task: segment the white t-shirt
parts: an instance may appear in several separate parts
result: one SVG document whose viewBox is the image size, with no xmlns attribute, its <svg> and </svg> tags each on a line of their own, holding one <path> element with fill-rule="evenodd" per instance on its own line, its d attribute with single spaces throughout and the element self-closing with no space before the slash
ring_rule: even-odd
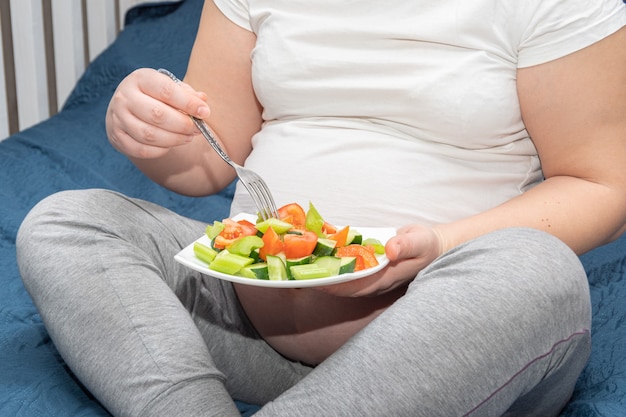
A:
<svg viewBox="0 0 626 417">
<path fill-rule="evenodd" d="M 626 8 L 621 0 L 392 0 L 388 1 L 348 0 L 215 0 L 216 5 L 232 21 L 257 35 L 257 43 L 251 55 L 254 87 L 263 108 L 264 128 L 253 138 L 253 151 L 245 163 L 266 178 L 279 205 L 296 201 L 306 208 L 310 200 L 326 219 L 337 224 L 396 226 L 417 222 L 429 224 L 449 221 L 483 211 L 523 192 L 543 180 L 537 153 L 522 122 L 516 89 L 516 69 L 556 59 L 600 40 L 626 24 Z M 242 186 L 238 186 L 231 213 L 256 211 Z"/>
</svg>

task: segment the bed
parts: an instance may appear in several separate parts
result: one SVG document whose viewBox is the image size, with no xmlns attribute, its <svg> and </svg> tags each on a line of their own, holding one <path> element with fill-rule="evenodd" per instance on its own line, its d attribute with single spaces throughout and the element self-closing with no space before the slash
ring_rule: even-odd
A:
<svg viewBox="0 0 626 417">
<path fill-rule="evenodd" d="M 117 190 L 129 195 L 153 201 L 186 215 L 207 221 L 226 216 L 233 191 L 232 185 L 219 194 L 204 198 L 183 197 L 170 192 L 149 181 L 125 158 L 110 147 L 105 136 L 104 114 L 109 99 L 119 81 L 136 67 L 165 67 L 183 76 L 203 0 L 185 0 L 178 2 L 140 5 L 130 10 L 126 16 L 125 28 L 114 43 L 92 62 L 59 113 L 40 123 L 0 142 L 0 305 L 0 416 L 107 416 L 107 412 L 81 385 L 56 351 L 29 296 L 22 285 L 15 261 L 15 237 L 20 223 L 31 207 L 42 198 L 59 190 L 100 187 Z M 593 306 L 593 354 L 578 382 L 573 398 L 562 413 L 562 417 L 613 417 L 626 414 L 626 253 L 626 237 L 581 256 L 589 277 Z M 252 415 L 258 406 L 237 402 L 242 415 Z"/>
</svg>

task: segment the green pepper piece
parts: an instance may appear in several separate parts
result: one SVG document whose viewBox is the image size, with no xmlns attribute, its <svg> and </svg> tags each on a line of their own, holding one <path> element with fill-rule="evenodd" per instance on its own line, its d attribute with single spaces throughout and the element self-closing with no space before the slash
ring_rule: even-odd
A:
<svg viewBox="0 0 626 417">
<path fill-rule="evenodd" d="M 317 234 L 317 236 L 323 238 L 325 236 L 322 231 L 324 224 L 324 220 L 320 214 L 311 202 L 309 202 L 309 209 L 306 215 L 305 225 L 306 229 L 311 231 Z"/>
<path fill-rule="evenodd" d="M 372 238 L 366 238 L 362 243 L 363 246 L 371 246 L 373 247 L 376 254 L 380 255 L 385 253 L 385 247 L 380 241 L 380 240 Z"/>
<path fill-rule="evenodd" d="M 214 221 L 213 225 L 208 224 L 205 230 L 205 234 L 212 240 L 216 237 L 224 230 L 225 226 L 222 222 L 218 221 Z"/>
</svg>

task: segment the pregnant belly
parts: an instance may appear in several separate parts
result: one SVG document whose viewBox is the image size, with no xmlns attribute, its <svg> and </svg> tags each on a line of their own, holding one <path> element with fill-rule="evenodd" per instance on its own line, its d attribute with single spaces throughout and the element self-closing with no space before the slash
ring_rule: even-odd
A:
<svg viewBox="0 0 626 417">
<path fill-rule="evenodd" d="M 377 297 L 367 298 L 352 298 L 332 296 L 314 289 L 277 289 L 239 285 L 235 285 L 238 296 L 246 313 L 260 334 L 273 348 L 286 357 L 312 365 L 318 364 L 329 356 L 355 334 L 381 313 L 398 298 L 403 294 L 403 289 Z"/>
</svg>

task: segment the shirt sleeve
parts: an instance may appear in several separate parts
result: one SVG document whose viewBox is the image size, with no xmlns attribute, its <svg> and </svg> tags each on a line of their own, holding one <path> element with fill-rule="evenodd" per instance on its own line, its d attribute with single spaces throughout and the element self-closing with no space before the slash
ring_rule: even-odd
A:
<svg viewBox="0 0 626 417">
<path fill-rule="evenodd" d="M 530 16 L 529 24 L 521 35 L 519 47 L 518 67 L 525 67 L 544 63 L 564 56 L 584 48 L 614 33 L 626 24 L 626 6 L 622 0 L 570 0 L 566 1 L 540 0 L 534 3 L 535 7 Z"/>
<path fill-rule="evenodd" d="M 217 8 L 231 21 L 241 27 L 252 32 L 252 28 L 250 23 L 249 8 L 247 0 L 213 0 Z"/>
</svg>

